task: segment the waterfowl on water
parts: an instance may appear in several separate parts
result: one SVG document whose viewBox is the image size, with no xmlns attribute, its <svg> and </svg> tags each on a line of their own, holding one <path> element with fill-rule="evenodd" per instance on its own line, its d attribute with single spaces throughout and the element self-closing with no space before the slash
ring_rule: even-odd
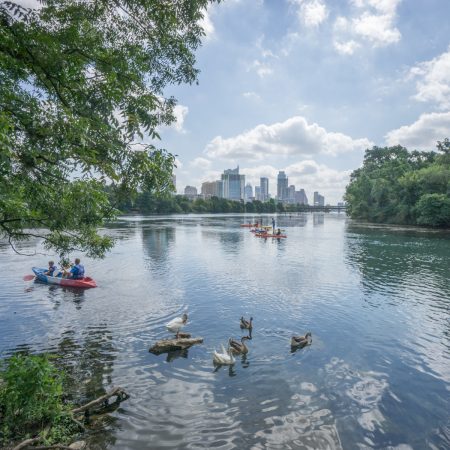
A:
<svg viewBox="0 0 450 450">
<path fill-rule="evenodd" d="M 214 349 L 213 357 L 213 361 L 215 364 L 224 365 L 232 365 L 235 363 L 235 359 L 232 354 L 230 349 L 229 347 L 227 351 L 222 344 L 222 353 L 220 353 L 215 350 Z"/>
<path fill-rule="evenodd" d="M 311 343 L 312 341 L 312 336 L 311 332 L 307 332 L 304 336 L 292 336 L 291 339 L 291 346 L 293 347 L 297 347 L 301 346 L 302 347 L 307 345 Z"/>
<path fill-rule="evenodd" d="M 180 317 L 178 317 L 173 319 L 169 322 L 166 325 L 166 327 L 169 331 L 177 333 L 177 339 L 179 336 L 179 332 L 185 325 L 187 323 L 188 317 L 186 313 L 185 313 Z"/>
<path fill-rule="evenodd" d="M 241 317 L 240 322 L 240 328 L 243 329 L 252 329 L 252 323 L 253 319 L 251 316 L 249 321 Z"/>
<path fill-rule="evenodd" d="M 229 350 L 230 348 L 232 354 L 247 354 L 249 350 L 244 341 L 252 339 L 248 336 L 243 336 L 240 341 L 240 342 L 231 338 L 229 340 Z"/>
</svg>

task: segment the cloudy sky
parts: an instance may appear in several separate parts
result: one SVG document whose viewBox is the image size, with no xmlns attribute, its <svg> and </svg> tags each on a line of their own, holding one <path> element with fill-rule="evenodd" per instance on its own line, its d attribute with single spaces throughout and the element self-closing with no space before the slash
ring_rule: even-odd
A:
<svg viewBox="0 0 450 450">
<path fill-rule="evenodd" d="M 361 165 L 365 149 L 374 145 L 403 145 L 410 149 L 434 149 L 436 141 L 450 136 L 450 0 L 225 0 L 207 11 L 204 22 L 207 35 L 202 48 L 198 51 L 199 85 L 172 87 L 166 92 L 178 98 L 176 126 L 162 131 L 162 145 L 177 156 L 177 191 L 182 192 L 187 184 L 200 188 L 202 181 L 218 179 L 223 169 L 239 167 L 253 186 L 258 185 L 260 176 L 269 176 L 269 192 L 276 194 L 276 174 L 283 169 L 297 189 L 304 188 L 311 199 L 314 189 L 324 194 L 327 202 L 334 203 L 341 200 L 351 171 Z"/>
</svg>

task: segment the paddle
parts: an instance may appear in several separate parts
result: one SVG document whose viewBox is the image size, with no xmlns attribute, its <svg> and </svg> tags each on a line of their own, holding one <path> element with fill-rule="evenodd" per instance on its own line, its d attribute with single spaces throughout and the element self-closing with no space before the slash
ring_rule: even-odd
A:
<svg viewBox="0 0 450 450">
<path fill-rule="evenodd" d="M 31 274 L 29 275 L 25 275 L 23 278 L 24 281 L 30 281 L 34 279 L 35 279 L 35 275 L 31 275 Z"/>
</svg>

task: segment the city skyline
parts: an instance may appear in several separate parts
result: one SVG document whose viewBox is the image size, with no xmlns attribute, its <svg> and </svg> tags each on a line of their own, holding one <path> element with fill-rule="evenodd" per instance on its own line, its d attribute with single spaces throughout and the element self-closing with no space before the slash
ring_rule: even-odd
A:
<svg viewBox="0 0 450 450">
<path fill-rule="evenodd" d="M 332 204 L 341 200 L 351 172 L 361 166 L 366 148 L 401 144 L 409 149 L 435 150 L 436 141 L 450 136 L 450 23 L 441 19 L 450 15 L 450 3 L 446 0 L 423 2 L 368 0 L 304 0 L 256 1 L 230 0 L 209 7 L 204 22 L 206 36 L 196 55 L 200 72 L 198 85 L 169 87 L 167 93 L 176 97 L 179 102 L 175 111 L 178 121 L 173 127 L 161 127 L 161 146 L 178 156 L 176 173 L 180 190 L 189 183 L 201 187 L 201 181 L 219 179 L 223 167 L 239 167 L 253 186 L 259 185 L 259 177 L 270 178 L 272 195 L 278 170 L 289 173 L 289 184 L 303 187 L 310 196 L 319 189 Z"/>
<path fill-rule="evenodd" d="M 269 178 L 265 177 L 260 177 L 260 184 L 254 186 L 250 183 L 246 182 L 245 174 L 240 173 L 239 165 L 234 169 L 224 169 L 220 176 L 221 180 L 203 181 L 199 191 L 196 186 L 187 185 L 180 192 L 180 187 L 175 186 L 176 177 L 173 178 L 176 192 L 185 196 L 190 199 L 201 198 L 210 198 L 214 196 L 231 200 L 240 200 L 249 201 L 258 200 L 264 202 L 272 198 L 285 203 L 300 204 L 309 204 L 307 195 L 304 188 L 297 190 L 295 185 L 289 185 L 289 176 L 283 171 L 279 171 L 277 176 L 276 189 L 276 195 L 271 194 L 269 188 Z M 318 191 L 314 191 L 314 199 L 313 204 L 317 206 L 325 206 L 324 196 L 320 195 Z"/>
</svg>

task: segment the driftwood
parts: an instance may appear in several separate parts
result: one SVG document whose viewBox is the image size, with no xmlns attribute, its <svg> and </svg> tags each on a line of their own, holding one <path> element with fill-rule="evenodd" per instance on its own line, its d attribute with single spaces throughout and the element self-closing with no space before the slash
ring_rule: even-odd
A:
<svg viewBox="0 0 450 450">
<path fill-rule="evenodd" d="M 76 414 L 84 412 L 86 413 L 90 410 L 99 407 L 105 407 L 108 403 L 109 398 L 116 397 L 116 402 L 120 402 L 127 399 L 130 396 L 120 387 L 115 387 L 107 393 L 100 397 L 86 404 L 72 410 L 72 414 Z M 30 447 L 34 450 L 61 449 L 59 450 L 71 450 L 75 447 L 72 447 L 60 444 L 56 444 L 48 446 L 35 446 L 32 444 L 36 444 L 42 440 L 42 437 L 37 437 L 24 440 L 11 450 L 21 450 Z M 82 430 L 87 431 L 83 424 L 73 417 L 70 417 L 72 421 L 79 426 Z"/>
<path fill-rule="evenodd" d="M 148 351 L 155 354 L 159 354 L 171 351 L 187 349 L 193 345 L 203 343 L 203 338 L 199 337 L 200 338 L 182 338 L 164 339 L 156 342 Z"/>
<path fill-rule="evenodd" d="M 72 413 L 76 414 L 90 410 L 100 406 L 100 407 L 104 407 L 108 402 L 109 398 L 116 396 L 116 401 L 120 402 L 127 399 L 129 397 L 124 390 L 120 387 L 116 387 L 104 395 L 80 407 L 73 409 Z"/>
</svg>

